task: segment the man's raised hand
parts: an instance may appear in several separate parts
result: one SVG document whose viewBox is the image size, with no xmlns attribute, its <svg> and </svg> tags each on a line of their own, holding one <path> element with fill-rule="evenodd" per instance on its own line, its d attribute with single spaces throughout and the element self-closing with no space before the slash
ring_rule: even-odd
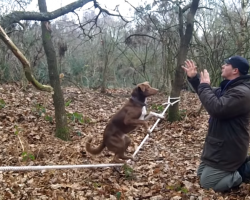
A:
<svg viewBox="0 0 250 200">
<path fill-rule="evenodd" d="M 185 62 L 185 66 L 182 66 L 182 67 L 185 71 L 188 77 L 191 78 L 195 77 L 197 74 L 197 67 L 192 60 L 186 60 Z"/>
</svg>

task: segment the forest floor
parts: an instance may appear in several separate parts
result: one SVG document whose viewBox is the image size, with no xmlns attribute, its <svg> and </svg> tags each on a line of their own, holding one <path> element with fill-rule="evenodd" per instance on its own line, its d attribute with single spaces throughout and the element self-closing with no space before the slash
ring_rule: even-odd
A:
<svg viewBox="0 0 250 200">
<path fill-rule="evenodd" d="M 90 199 L 115 199 L 127 200 L 140 199 L 160 200 L 165 199 L 182 200 L 241 199 L 250 199 L 250 185 L 242 184 L 239 189 L 226 193 L 216 193 L 212 190 L 206 190 L 202 189 L 196 176 L 196 171 L 200 161 L 200 157 L 208 123 L 208 114 L 204 110 L 197 116 L 197 112 L 201 105 L 196 93 L 183 92 L 181 96 L 180 107 L 183 120 L 172 123 L 165 120 L 161 120 L 136 157 L 136 162 L 121 167 L 69 169 L 29 171 L 0 171 L 0 199 L 25 199 L 43 200 L 47 199 L 58 200 L 75 199 L 79 200 Z M 103 131 L 109 119 L 129 98 L 131 90 L 126 89 L 108 90 L 113 95 L 105 95 L 97 91 L 85 89 L 80 90 L 76 88 L 70 87 L 63 89 L 68 114 L 71 139 L 70 141 L 63 141 L 55 137 L 55 120 L 51 94 L 38 91 L 31 87 L 24 90 L 18 84 L 6 84 L 0 86 L 0 166 L 72 165 L 99 164 L 109 164 L 114 155 L 105 149 L 99 156 L 93 156 L 85 152 L 85 140 L 90 136 L 94 137 L 93 145 L 97 146 L 101 141 Z M 168 95 L 159 94 L 148 99 L 148 110 L 160 113 L 164 108 L 161 103 L 167 102 Z M 128 154 L 132 154 L 146 135 L 144 129 L 140 127 L 130 134 L 132 143 L 128 150 Z M 156 119 L 152 118 L 149 122 L 151 126 L 155 123 Z"/>
</svg>

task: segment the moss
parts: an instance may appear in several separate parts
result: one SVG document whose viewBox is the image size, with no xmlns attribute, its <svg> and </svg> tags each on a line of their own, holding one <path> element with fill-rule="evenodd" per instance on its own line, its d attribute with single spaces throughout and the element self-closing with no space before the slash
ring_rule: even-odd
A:
<svg viewBox="0 0 250 200">
<path fill-rule="evenodd" d="M 65 127 L 61 128 L 57 128 L 55 136 L 65 141 L 69 141 L 70 139 L 69 128 L 68 127 Z"/>
</svg>

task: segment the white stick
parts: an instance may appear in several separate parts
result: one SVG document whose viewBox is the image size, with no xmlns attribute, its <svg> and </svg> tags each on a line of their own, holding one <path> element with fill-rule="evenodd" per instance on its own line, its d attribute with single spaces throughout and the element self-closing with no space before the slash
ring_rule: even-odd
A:
<svg viewBox="0 0 250 200">
<path fill-rule="evenodd" d="M 179 97 L 172 98 L 168 97 L 168 101 L 167 104 L 168 104 L 167 106 L 161 114 L 162 115 L 164 115 L 169 107 L 171 105 L 171 106 L 176 103 L 180 101 Z M 145 143 L 149 136 L 149 134 L 147 134 L 141 143 L 136 150 L 133 155 L 134 158 L 135 156 L 138 152 L 144 143 Z M 150 132 L 151 134 L 152 132 L 161 119 L 159 118 L 158 118 L 154 125 L 151 127 Z M 177 100 L 172 103 L 170 101 L 170 99 L 179 99 Z"/>
<path fill-rule="evenodd" d="M 133 159 L 135 156 L 138 152 L 147 139 L 148 139 L 149 135 L 148 133 L 141 143 L 134 153 L 133 155 Z"/>
<path fill-rule="evenodd" d="M 39 170 L 43 170 L 60 169 L 64 169 L 81 168 L 91 168 L 108 167 L 122 166 L 125 164 L 90 164 L 86 165 L 61 165 L 43 166 L 10 166 L 0 167 L 0 171 L 24 171 Z"/>
</svg>

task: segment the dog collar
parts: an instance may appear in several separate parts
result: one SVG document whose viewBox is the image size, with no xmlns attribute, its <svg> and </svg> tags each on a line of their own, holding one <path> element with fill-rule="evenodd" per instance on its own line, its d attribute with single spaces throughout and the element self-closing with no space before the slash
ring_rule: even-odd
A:
<svg viewBox="0 0 250 200">
<path fill-rule="evenodd" d="M 142 102 L 135 97 L 133 96 L 129 99 L 131 99 L 135 102 L 143 106 L 147 106 L 147 104 L 146 104 L 143 102 Z"/>
</svg>

